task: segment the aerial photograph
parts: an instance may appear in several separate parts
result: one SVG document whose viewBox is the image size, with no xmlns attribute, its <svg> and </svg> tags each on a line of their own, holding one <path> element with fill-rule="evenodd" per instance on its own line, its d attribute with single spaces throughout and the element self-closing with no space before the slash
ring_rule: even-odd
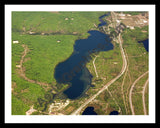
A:
<svg viewBox="0 0 160 128">
<path fill-rule="evenodd" d="M 149 115 L 149 11 L 12 11 L 11 16 L 11 101 L 11 115 L 80 115 L 82 116 L 89 115 Z"/>
</svg>

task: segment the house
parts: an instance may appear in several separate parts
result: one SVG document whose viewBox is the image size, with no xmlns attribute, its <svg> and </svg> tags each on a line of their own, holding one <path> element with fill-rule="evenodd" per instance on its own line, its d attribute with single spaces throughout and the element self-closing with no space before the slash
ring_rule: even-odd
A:
<svg viewBox="0 0 160 128">
<path fill-rule="evenodd" d="M 13 41 L 13 44 L 20 43 L 18 42 L 20 41 L 17 40 Z"/>
<path fill-rule="evenodd" d="M 21 68 L 21 65 L 16 65 L 17 68 Z"/>
<path fill-rule="evenodd" d="M 128 25 L 125 27 L 132 29 L 134 29 L 134 26 L 128 26 Z"/>
<path fill-rule="evenodd" d="M 120 19 L 127 19 L 125 17 L 121 16 L 120 15 Z"/>
<path fill-rule="evenodd" d="M 120 23 L 120 20 L 116 20 L 117 23 Z"/>
<path fill-rule="evenodd" d="M 147 23 L 148 21 L 147 20 L 143 20 L 143 23 Z"/>
<path fill-rule="evenodd" d="M 35 34 L 35 32 L 29 31 L 29 34 L 32 34 L 30 35 Z"/>
<path fill-rule="evenodd" d="M 119 16 L 124 17 L 125 15 L 126 14 L 120 13 Z"/>
<path fill-rule="evenodd" d="M 130 26 L 130 29 L 134 29 L 134 26 Z"/>
</svg>

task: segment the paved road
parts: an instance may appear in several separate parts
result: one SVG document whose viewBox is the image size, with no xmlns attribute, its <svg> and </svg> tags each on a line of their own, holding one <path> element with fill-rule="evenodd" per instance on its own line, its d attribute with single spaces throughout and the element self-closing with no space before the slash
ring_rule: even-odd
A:
<svg viewBox="0 0 160 128">
<path fill-rule="evenodd" d="M 135 80 L 131 87 L 129 95 L 130 108 L 131 108 L 132 115 L 136 115 L 135 114 L 132 102 L 132 92 L 135 85 L 140 79 L 148 73 L 148 71 L 144 73 Z"/>
<path fill-rule="evenodd" d="M 103 88 L 100 89 L 96 94 L 91 97 L 84 103 L 76 110 L 72 113 L 70 114 L 73 115 L 79 115 L 79 114 L 84 107 L 92 101 L 100 94 L 105 90 L 113 83 L 119 78 L 122 76 L 126 69 L 127 65 L 126 57 L 122 46 L 121 35 L 120 33 L 118 37 L 118 38 L 120 50 L 121 50 L 121 53 L 123 61 L 123 65 L 120 73 L 113 79 L 105 85 L 104 84 Z M 112 13 L 115 15 L 115 14 L 113 11 Z M 116 15 L 114 19 L 116 20 Z"/>
</svg>

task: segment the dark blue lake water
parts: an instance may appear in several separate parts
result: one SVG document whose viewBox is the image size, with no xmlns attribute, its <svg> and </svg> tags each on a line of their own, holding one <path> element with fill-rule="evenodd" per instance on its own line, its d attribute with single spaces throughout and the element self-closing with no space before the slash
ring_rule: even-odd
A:
<svg viewBox="0 0 160 128">
<path fill-rule="evenodd" d="M 110 40 L 109 35 L 107 35 L 101 32 L 96 30 L 88 31 L 88 33 L 91 35 L 86 39 L 82 39 L 75 41 L 74 50 L 74 51 L 70 57 L 66 60 L 65 61 L 60 63 L 56 66 L 54 76 L 58 84 L 68 84 L 69 86 L 70 87 L 63 92 L 69 99 L 74 99 L 78 98 L 84 94 L 91 86 L 92 76 L 86 67 L 86 63 L 90 61 L 91 58 L 90 55 L 95 52 L 106 51 L 111 50 L 113 49 L 113 45 L 111 42 L 111 38 Z"/>
<path fill-rule="evenodd" d="M 83 111 L 82 115 L 96 115 L 98 114 L 94 111 L 94 107 L 88 107 Z"/>
<path fill-rule="evenodd" d="M 139 43 L 143 43 L 144 47 L 148 53 L 149 51 L 149 40 L 147 39 L 143 41 L 138 41 Z"/>
<path fill-rule="evenodd" d="M 110 13 L 106 13 L 108 14 L 105 14 L 99 17 L 99 21 L 102 22 L 97 26 L 99 27 L 103 26 L 107 24 L 108 23 L 104 21 L 103 18 L 109 15 L 110 15 Z"/>
</svg>

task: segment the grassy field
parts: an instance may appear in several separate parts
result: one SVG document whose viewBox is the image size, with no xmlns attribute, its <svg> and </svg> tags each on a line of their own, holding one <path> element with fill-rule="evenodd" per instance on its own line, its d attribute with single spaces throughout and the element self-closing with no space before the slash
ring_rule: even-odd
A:
<svg viewBox="0 0 160 128">
<path fill-rule="evenodd" d="M 12 30 L 13 32 L 17 32 L 26 33 L 30 31 L 38 33 L 46 33 L 50 34 L 53 33 L 71 34 L 74 32 L 76 32 L 78 34 L 84 34 L 90 29 L 94 27 L 94 23 L 97 24 L 99 23 L 98 18 L 100 16 L 104 14 L 104 12 L 12 12 Z"/>
<path fill-rule="evenodd" d="M 12 115 L 24 115 L 27 110 L 28 110 L 32 104 L 38 110 L 42 111 L 46 111 L 48 107 L 49 103 L 53 102 L 53 98 L 54 94 L 51 92 L 57 93 L 61 91 L 67 87 L 67 85 L 61 85 L 61 88 L 59 88 L 54 77 L 54 69 L 56 65 L 60 62 L 65 60 L 71 55 L 73 51 L 73 46 L 76 39 L 86 38 L 90 35 L 86 32 L 92 29 L 97 29 L 94 24 L 98 25 L 99 21 L 98 17 L 104 14 L 106 12 L 12 12 L 12 41 L 18 40 L 20 42 L 17 44 L 12 44 Z M 20 61 L 22 61 L 22 67 L 24 73 L 27 78 L 27 81 L 22 75 L 21 68 L 17 67 L 20 65 Z M 47 89 L 43 88 L 40 84 L 43 82 L 51 87 Z M 25 48 L 28 48 L 27 52 L 23 60 L 21 59 L 24 54 Z M 55 90 L 51 90 L 53 86 Z"/>
<path fill-rule="evenodd" d="M 48 36 L 34 35 L 20 35 L 16 34 L 11 37 L 14 37 L 12 38 L 20 41 L 20 44 L 13 44 L 15 45 L 19 45 L 26 44 L 29 49 L 29 51 L 25 57 L 26 61 L 23 64 L 25 68 L 25 72 L 27 77 L 33 80 L 44 82 L 51 84 L 56 82 L 53 76 L 54 74 L 54 69 L 57 64 L 70 56 L 73 51 L 73 46 L 74 42 L 77 38 L 77 36 L 71 35 L 52 35 Z M 56 41 L 61 40 L 59 43 Z M 21 46 L 22 49 L 23 51 L 23 49 Z"/>
</svg>

